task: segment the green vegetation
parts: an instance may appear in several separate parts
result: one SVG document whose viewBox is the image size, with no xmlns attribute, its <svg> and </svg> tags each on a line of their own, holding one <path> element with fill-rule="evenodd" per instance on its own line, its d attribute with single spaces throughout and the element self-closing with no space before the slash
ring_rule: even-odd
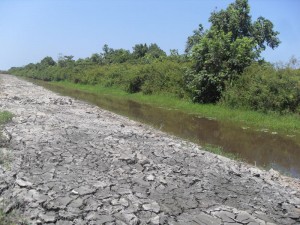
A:
<svg viewBox="0 0 300 225">
<path fill-rule="evenodd" d="M 104 44 L 102 53 L 96 53 L 85 59 L 74 60 L 73 56 L 60 56 L 56 62 L 50 57 L 46 57 L 38 63 L 10 69 L 9 73 L 21 76 L 55 82 L 66 87 L 76 88 L 95 93 L 112 95 L 135 100 L 169 108 L 175 108 L 190 113 L 199 114 L 206 117 L 212 117 L 225 121 L 229 121 L 253 127 L 262 128 L 289 133 L 295 132 L 300 133 L 299 115 L 300 111 L 300 71 L 297 67 L 294 58 L 292 64 L 279 67 L 264 61 L 260 56 L 267 46 L 273 49 L 279 45 L 278 32 L 274 31 L 272 22 L 260 16 L 256 21 L 251 21 L 250 8 L 247 0 L 237 0 L 225 9 L 212 12 L 210 17 L 211 27 L 205 31 L 201 24 L 187 40 L 185 54 L 180 55 L 177 50 L 171 50 L 169 56 L 156 44 L 136 44 L 131 51 L 123 49 L 114 49 Z"/>
<path fill-rule="evenodd" d="M 108 64 L 96 64 L 92 62 L 90 58 L 84 60 L 70 61 L 69 59 L 62 61 L 67 65 L 62 67 L 58 64 L 51 66 L 45 66 L 42 62 L 37 64 L 30 64 L 22 68 L 14 68 L 9 71 L 13 74 L 48 81 L 61 81 L 63 80 L 75 83 L 95 85 L 100 84 L 106 87 L 117 87 L 127 91 L 129 93 L 141 92 L 145 94 L 160 93 L 168 93 L 180 97 L 184 97 L 183 82 L 182 75 L 186 67 L 190 66 L 190 62 L 178 61 L 169 57 L 167 58 L 163 57 L 158 59 L 152 59 L 148 62 L 144 62 L 145 58 L 139 59 L 142 61 L 138 63 L 129 62 Z"/>
<path fill-rule="evenodd" d="M 12 114 L 10 112 L 4 111 L 2 112 L 0 112 L 0 126 L 4 123 L 9 121 L 12 117 Z"/>
<path fill-rule="evenodd" d="M 185 76 L 187 87 L 194 102 L 205 103 L 214 103 L 219 101 L 227 85 L 231 85 L 243 73 L 244 69 L 260 57 L 260 53 L 268 46 L 274 49 L 281 43 L 277 37 L 279 33 L 273 30 L 273 26 L 272 22 L 262 17 L 253 22 L 251 21 L 250 10 L 247 0 L 237 0 L 228 6 L 226 10 L 216 11 L 212 13 L 209 19 L 211 26 L 208 30 L 204 31 L 202 25 L 199 26 L 199 30 L 194 32 L 193 36 L 188 38 L 187 47 L 186 52 L 190 52 L 194 63 L 192 69 L 188 70 Z"/>
<path fill-rule="evenodd" d="M 277 69 L 269 65 L 261 66 L 257 64 L 253 64 L 247 68 L 241 77 L 232 85 L 224 93 L 222 101 L 227 105 L 233 108 L 244 108 L 246 109 L 264 112 L 278 112 L 282 114 L 295 113 L 299 115 L 300 111 L 300 69 L 296 70 L 289 67 Z"/>
</svg>

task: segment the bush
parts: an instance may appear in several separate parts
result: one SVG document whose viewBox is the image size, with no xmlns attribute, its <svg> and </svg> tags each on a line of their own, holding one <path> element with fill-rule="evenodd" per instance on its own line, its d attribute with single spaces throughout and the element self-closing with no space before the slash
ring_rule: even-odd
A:
<svg viewBox="0 0 300 225">
<path fill-rule="evenodd" d="M 275 69 L 273 66 L 267 65 L 260 65 L 256 63 L 247 68 L 240 78 L 232 85 L 228 85 L 226 90 L 223 95 L 222 103 L 234 108 L 243 108 L 265 112 L 271 112 L 269 111 L 284 113 L 300 113 L 300 69 L 293 69 L 288 67 L 279 69 Z"/>
<path fill-rule="evenodd" d="M 219 100 L 223 90 L 224 90 L 225 84 L 225 77 L 221 74 L 218 75 L 220 76 L 215 76 L 206 72 L 204 70 L 197 73 L 195 71 L 191 70 L 187 70 L 184 77 L 186 89 L 190 96 L 193 102 L 200 103 L 215 103 Z"/>
<path fill-rule="evenodd" d="M 138 76 L 136 76 L 129 80 L 128 87 L 127 85 L 126 91 L 129 93 L 136 93 L 141 91 L 142 84 L 144 83 L 144 79 L 142 77 Z"/>
</svg>

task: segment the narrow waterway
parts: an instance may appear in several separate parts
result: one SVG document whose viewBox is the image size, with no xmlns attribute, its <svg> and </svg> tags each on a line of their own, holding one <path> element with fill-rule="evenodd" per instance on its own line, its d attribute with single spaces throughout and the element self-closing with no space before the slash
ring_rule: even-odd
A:
<svg viewBox="0 0 300 225">
<path fill-rule="evenodd" d="M 47 82 L 39 81 L 30 79 L 30 81 L 35 83 L 60 94 L 89 102 L 107 110 L 114 112 L 153 126 L 161 130 L 202 145 L 209 144 L 222 146 L 224 151 L 237 154 L 245 161 L 254 165 L 268 169 L 272 168 L 279 171 L 284 174 L 294 177 L 300 178 L 300 138 L 296 136 L 280 135 L 264 131 L 256 131 L 232 124 L 225 123 L 181 112 L 176 110 L 156 107 L 146 104 L 142 104 L 129 100 L 120 99 L 106 95 L 97 95 L 67 88 L 63 88 Z"/>
</svg>

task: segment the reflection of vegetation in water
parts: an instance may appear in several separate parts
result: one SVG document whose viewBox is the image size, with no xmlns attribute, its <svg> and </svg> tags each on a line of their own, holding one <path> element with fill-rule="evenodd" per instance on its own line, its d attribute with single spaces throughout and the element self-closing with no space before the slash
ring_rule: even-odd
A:
<svg viewBox="0 0 300 225">
<path fill-rule="evenodd" d="M 241 160 L 240 156 L 237 154 L 231 153 L 224 151 L 224 149 L 220 146 L 218 146 L 210 144 L 205 144 L 203 147 L 203 149 L 212 153 L 219 155 L 235 160 Z"/>
</svg>

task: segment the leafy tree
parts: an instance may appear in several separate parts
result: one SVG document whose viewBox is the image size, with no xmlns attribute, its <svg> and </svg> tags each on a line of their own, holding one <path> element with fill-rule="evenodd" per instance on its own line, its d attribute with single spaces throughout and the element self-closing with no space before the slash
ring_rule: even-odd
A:
<svg viewBox="0 0 300 225">
<path fill-rule="evenodd" d="M 106 44 L 105 43 L 102 49 L 104 53 L 103 52 L 104 56 L 104 57 L 108 55 L 112 50 L 113 52 L 113 49 L 112 48 L 108 48 L 110 47 Z"/>
<path fill-rule="evenodd" d="M 137 58 L 141 58 L 145 56 L 149 49 L 148 48 L 147 44 L 136 44 L 133 48 L 133 57 L 137 59 Z"/>
<path fill-rule="evenodd" d="M 60 67 L 64 67 L 71 66 L 74 64 L 75 60 L 73 60 L 74 56 L 70 55 L 68 56 L 64 56 L 61 54 L 60 53 L 58 60 L 58 64 Z"/>
<path fill-rule="evenodd" d="M 64 56 L 64 59 L 69 62 L 73 62 L 74 60 L 73 61 L 74 56 L 70 55 L 68 56 Z"/>
<path fill-rule="evenodd" d="M 170 49 L 170 56 L 173 57 L 178 57 L 179 55 L 178 49 Z"/>
<path fill-rule="evenodd" d="M 101 64 L 102 60 L 102 56 L 100 54 L 94 53 L 96 54 L 92 54 L 90 58 L 91 62 L 95 63 L 96 64 Z"/>
<path fill-rule="evenodd" d="M 203 24 L 199 24 L 199 25 L 198 29 L 194 30 L 193 32 L 194 34 L 192 36 L 188 37 L 187 44 L 186 42 L 185 52 L 186 54 L 190 54 L 193 47 L 195 45 L 199 43 L 201 39 L 204 34 L 204 29 L 202 25 Z"/>
<path fill-rule="evenodd" d="M 121 48 L 122 49 L 117 49 L 109 48 L 107 44 L 106 43 L 103 47 L 103 55 L 102 60 L 103 62 L 108 64 L 115 63 L 123 63 L 127 61 L 131 58 L 131 54 L 130 51 L 126 50 Z M 99 55 L 100 57 L 102 56 L 100 55 Z"/>
<path fill-rule="evenodd" d="M 194 101 L 203 103 L 216 102 L 220 99 L 221 95 L 225 88 L 226 84 L 231 84 L 244 70 L 248 66 L 254 61 L 260 59 L 260 53 L 268 46 L 274 49 L 281 43 L 277 36 L 279 33 L 273 30 L 273 26 L 272 22 L 262 17 L 260 17 L 252 23 L 250 14 L 250 7 L 247 0 L 237 0 L 228 6 L 227 9 L 212 13 L 209 19 L 211 23 L 210 29 L 204 32 L 201 24 L 198 30 L 194 31 L 194 35 L 188 38 L 186 52 L 191 51 L 192 58 L 195 62 L 193 69 L 187 72 L 185 76 L 186 85 L 191 94 Z"/>
<path fill-rule="evenodd" d="M 56 63 L 53 59 L 53 58 L 48 56 L 46 57 L 43 59 L 42 59 L 40 63 L 44 66 L 52 66 L 56 65 Z"/>
<path fill-rule="evenodd" d="M 166 54 L 158 45 L 154 43 L 155 44 L 150 44 L 148 48 L 147 54 L 151 56 L 152 58 L 156 58 L 165 57 L 166 55 Z"/>
<path fill-rule="evenodd" d="M 129 60 L 131 56 L 130 52 L 128 50 L 122 49 L 115 49 L 117 50 L 113 50 L 110 55 L 110 62 L 113 63 L 123 63 Z"/>
</svg>

